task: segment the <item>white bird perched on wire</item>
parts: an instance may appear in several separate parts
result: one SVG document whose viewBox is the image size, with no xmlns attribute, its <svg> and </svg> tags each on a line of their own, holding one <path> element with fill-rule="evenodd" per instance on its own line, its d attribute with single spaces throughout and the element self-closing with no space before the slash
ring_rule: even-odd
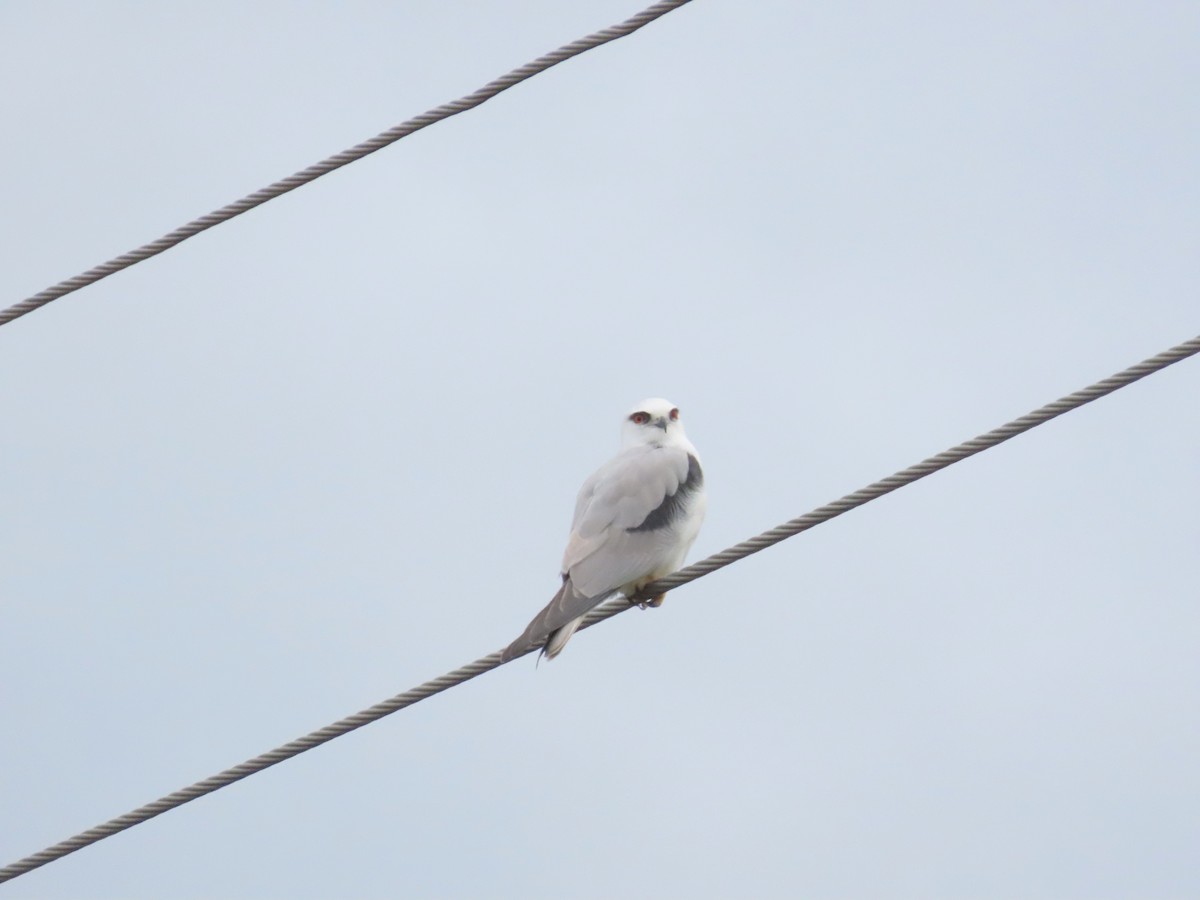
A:
<svg viewBox="0 0 1200 900">
<path fill-rule="evenodd" d="M 643 401 L 629 413 L 622 427 L 622 451 L 585 480 L 578 496 L 568 544 L 562 562 L 562 588 L 502 655 L 504 662 L 538 646 L 549 659 L 558 655 L 580 624 L 585 614 L 617 592 L 632 598 L 643 586 L 680 568 L 701 527 L 707 504 L 703 474 L 697 452 L 685 435 L 678 408 L 665 399 L 655 398 Z M 649 600 L 648 605 L 658 607 L 663 601 L 663 594 Z"/>
</svg>

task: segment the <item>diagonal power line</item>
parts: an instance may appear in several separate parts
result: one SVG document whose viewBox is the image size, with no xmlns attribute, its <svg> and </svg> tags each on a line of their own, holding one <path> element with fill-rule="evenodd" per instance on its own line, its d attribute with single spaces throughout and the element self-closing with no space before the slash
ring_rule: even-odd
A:
<svg viewBox="0 0 1200 900">
<path fill-rule="evenodd" d="M 52 286 L 0 312 L 0 327 L 57 299 L 161 253 L 206 230 L 244 213 L 350 163 L 354 162 L 428 126 L 478 106 L 508 89 L 569 59 L 630 34 L 691 0 L 661 0 L 626 20 L 569 43 L 509 72 L 467 95 L 429 110 L 373 137 L 181 226 L 153 241 Z"/>
<path fill-rule="evenodd" d="M 677 588 L 983 451 L 1200 352 L 1200 335 L 1089 386 L 1070 394 L 999 427 L 938 454 L 646 586 L 642 593 L 646 598 Z M 10 880 L 71 853 L 229 785 L 503 665 L 499 650 L 439 677 L 88 830 L 0 869 L 0 882 Z M 587 628 L 631 608 L 627 601 L 619 599 L 605 603 L 589 614 L 582 627 Z"/>
</svg>

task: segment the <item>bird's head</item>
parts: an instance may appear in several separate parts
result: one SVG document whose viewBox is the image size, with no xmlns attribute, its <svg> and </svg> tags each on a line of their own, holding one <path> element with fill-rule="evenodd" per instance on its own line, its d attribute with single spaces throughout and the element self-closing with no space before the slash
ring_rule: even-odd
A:
<svg viewBox="0 0 1200 900">
<path fill-rule="evenodd" d="M 660 446 L 687 442 L 679 411 L 670 401 L 660 398 L 651 398 L 641 402 L 628 413 L 623 424 L 622 443 L 625 447 L 647 444 Z"/>
</svg>

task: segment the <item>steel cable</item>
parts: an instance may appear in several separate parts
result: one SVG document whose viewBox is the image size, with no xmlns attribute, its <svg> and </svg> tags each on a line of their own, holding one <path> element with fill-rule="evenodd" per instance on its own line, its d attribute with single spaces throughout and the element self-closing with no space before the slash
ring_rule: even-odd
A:
<svg viewBox="0 0 1200 900">
<path fill-rule="evenodd" d="M 0 312 L 0 327 L 55 300 L 163 252 L 208 229 L 244 213 L 350 163 L 354 162 L 428 126 L 478 106 L 508 89 L 575 56 L 632 33 L 691 0 L 662 0 L 619 24 L 595 32 L 565 45 L 509 72 L 471 93 L 414 117 L 367 140 L 177 228 L 162 237 L 52 286 Z"/>
<path fill-rule="evenodd" d="M 1055 401 L 973 439 L 969 440 L 679 571 L 647 586 L 641 596 L 649 597 L 675 589 L 969 457 L 1004 442 L 1035 427 L 1200 352 L 1200 335 L 1094 384 Z M 81 833 L 0 869 L 0 882 L 10 880 L 89 845 L 240 780 L 500 666 L 501 650 L 489 655 L 194 784 Z M 620 599 L 606 603 L 590 613 L 581 627 L 585 629 L 632 607 L 628 601 Z"/>
</svg>

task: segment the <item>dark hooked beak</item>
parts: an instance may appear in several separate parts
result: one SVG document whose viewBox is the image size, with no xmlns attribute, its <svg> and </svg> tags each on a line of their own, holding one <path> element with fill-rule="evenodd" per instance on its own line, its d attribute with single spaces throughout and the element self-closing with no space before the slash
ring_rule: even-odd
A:
<svg viewBox="0 0 1200 900">
<path fill-rule="evenodd" d="M 668 421 L 664 418 L 660 417 L 653 422 L 653 425 L 658 428 L 659 428 L 665 432 L 668 427 Z"/>
</svg>

